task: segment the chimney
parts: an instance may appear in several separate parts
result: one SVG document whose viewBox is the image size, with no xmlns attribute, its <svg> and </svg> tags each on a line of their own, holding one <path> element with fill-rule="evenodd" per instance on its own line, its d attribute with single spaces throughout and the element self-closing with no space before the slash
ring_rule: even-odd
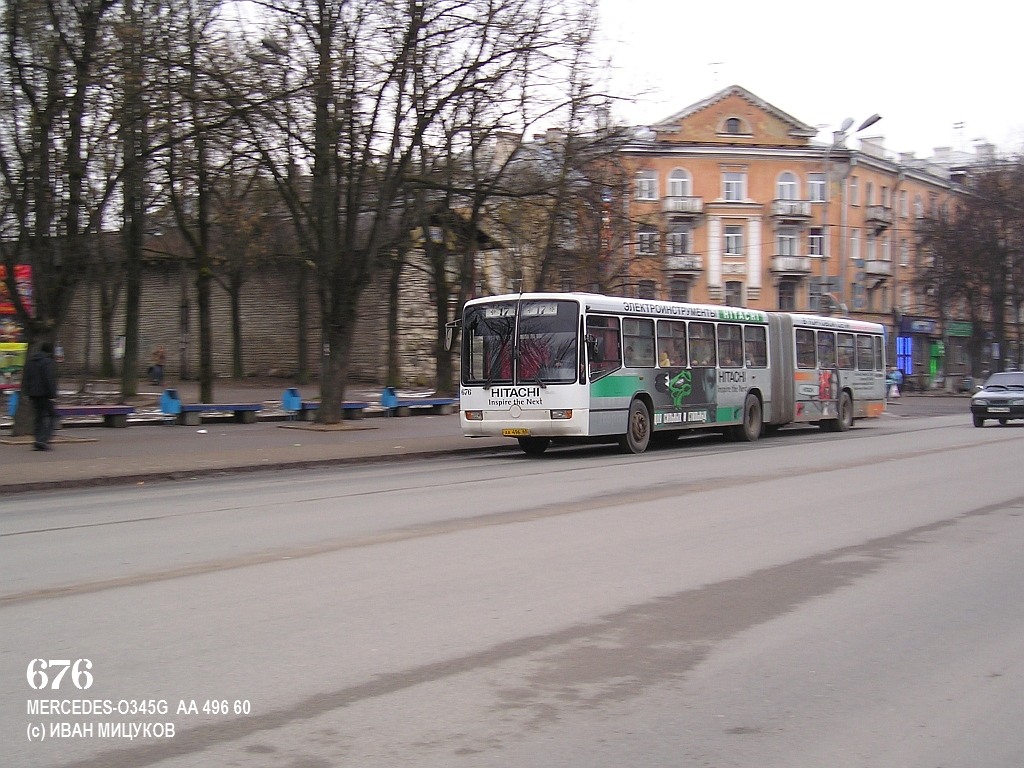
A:
<svg viewBox="0 0 1024 768">
<path fill-rule="evenodd" d="M 860 149 L 864 154 L 884 160 L 886 154 L 884 146 L 884 136 L 861 137 L 860 144 Z"/>
</svg>

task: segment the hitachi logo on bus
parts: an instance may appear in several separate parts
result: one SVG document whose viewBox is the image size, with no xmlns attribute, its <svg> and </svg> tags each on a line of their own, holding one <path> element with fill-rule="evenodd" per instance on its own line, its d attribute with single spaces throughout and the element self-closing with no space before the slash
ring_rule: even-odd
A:
<svg viewBox="0 0 1024 768">
<path fill-rule="evenodd" d="M 540 387 L 493 387 L 490 391 L 491 398 L 528 398 L 540 396 Z"/>
</svg>

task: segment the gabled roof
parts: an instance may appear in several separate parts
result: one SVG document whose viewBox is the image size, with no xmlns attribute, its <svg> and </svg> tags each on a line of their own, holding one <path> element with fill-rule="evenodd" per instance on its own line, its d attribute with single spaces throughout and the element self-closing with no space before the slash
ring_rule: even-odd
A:
<svg viewBox="0 0 1024 768">
<path fill-rule="evenodd" d="M 691 116 L 732 96 L 737 96 L 770 115 L 791 126 L 790 135 L 812 137 L 817 136 L 817 129 L 802 122 L 752 93 L 738 85 L 732 85 L 700 101 L 671 116 L 652 125 L 654 129 L 667 127 Z"/>
</svg>

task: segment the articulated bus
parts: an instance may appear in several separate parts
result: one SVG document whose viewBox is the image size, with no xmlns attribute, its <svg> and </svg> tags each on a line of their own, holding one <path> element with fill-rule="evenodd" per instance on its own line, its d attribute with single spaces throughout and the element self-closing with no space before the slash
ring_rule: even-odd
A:
<svg viewBox="0 0 1024 768">
<path fill-rule="evenodd" d="M 517 439 L 524 453 L 539 456 L 553 443 L 617 441 L 626 452 L 643 453 L 653 439 L 677 437 L 683 430 L 716 429 L 737 440 L 756 441 L 762 433 L 792 423 L 812 423 L 831 431 L 847 431 L 856 418 L 879 416 L 885 408 L 884 326 L 851 319 L 718 306 L 622 298 L 580 293 L 523 293 L 481 298 L 467 302 L 461 320 L 451 325 L 462 329 L 460 402 L 462 431 L 468 437 L 503 436 Z"/>
</svg>

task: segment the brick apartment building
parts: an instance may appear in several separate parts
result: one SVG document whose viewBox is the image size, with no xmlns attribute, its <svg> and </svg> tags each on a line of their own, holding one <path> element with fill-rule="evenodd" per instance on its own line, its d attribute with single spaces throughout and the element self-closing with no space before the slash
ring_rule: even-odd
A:
<svg viewBox="0 0 1024 768">
<path fill-rule="evenodd" d="M 814 141 L 818 131 L 739 86 L 730 86 L 641 132 L 624 150 L 624 162 L 635 177 L 627 217 L 634 229 L 622 247 L 626 287 L 638 297 L 717 303 L 767 309 L 842 313 L 888 325 L 892 334 L 889 355 L 912 375 L 964 372 L 968 368 L 963 324 L 938 324 L 928 300 L 914 285 L 914 272 L 921 256 L 916 248 L 915 222 L 935 207 L 948 204 L 957 189 L 947 168 L 907 156 L 889 156 L 879 139 L 861 135 L 854 123 L 826 144 Z M 859 150 L 847 146 L 853 133 L 858 133 Z"/>
</svg>

